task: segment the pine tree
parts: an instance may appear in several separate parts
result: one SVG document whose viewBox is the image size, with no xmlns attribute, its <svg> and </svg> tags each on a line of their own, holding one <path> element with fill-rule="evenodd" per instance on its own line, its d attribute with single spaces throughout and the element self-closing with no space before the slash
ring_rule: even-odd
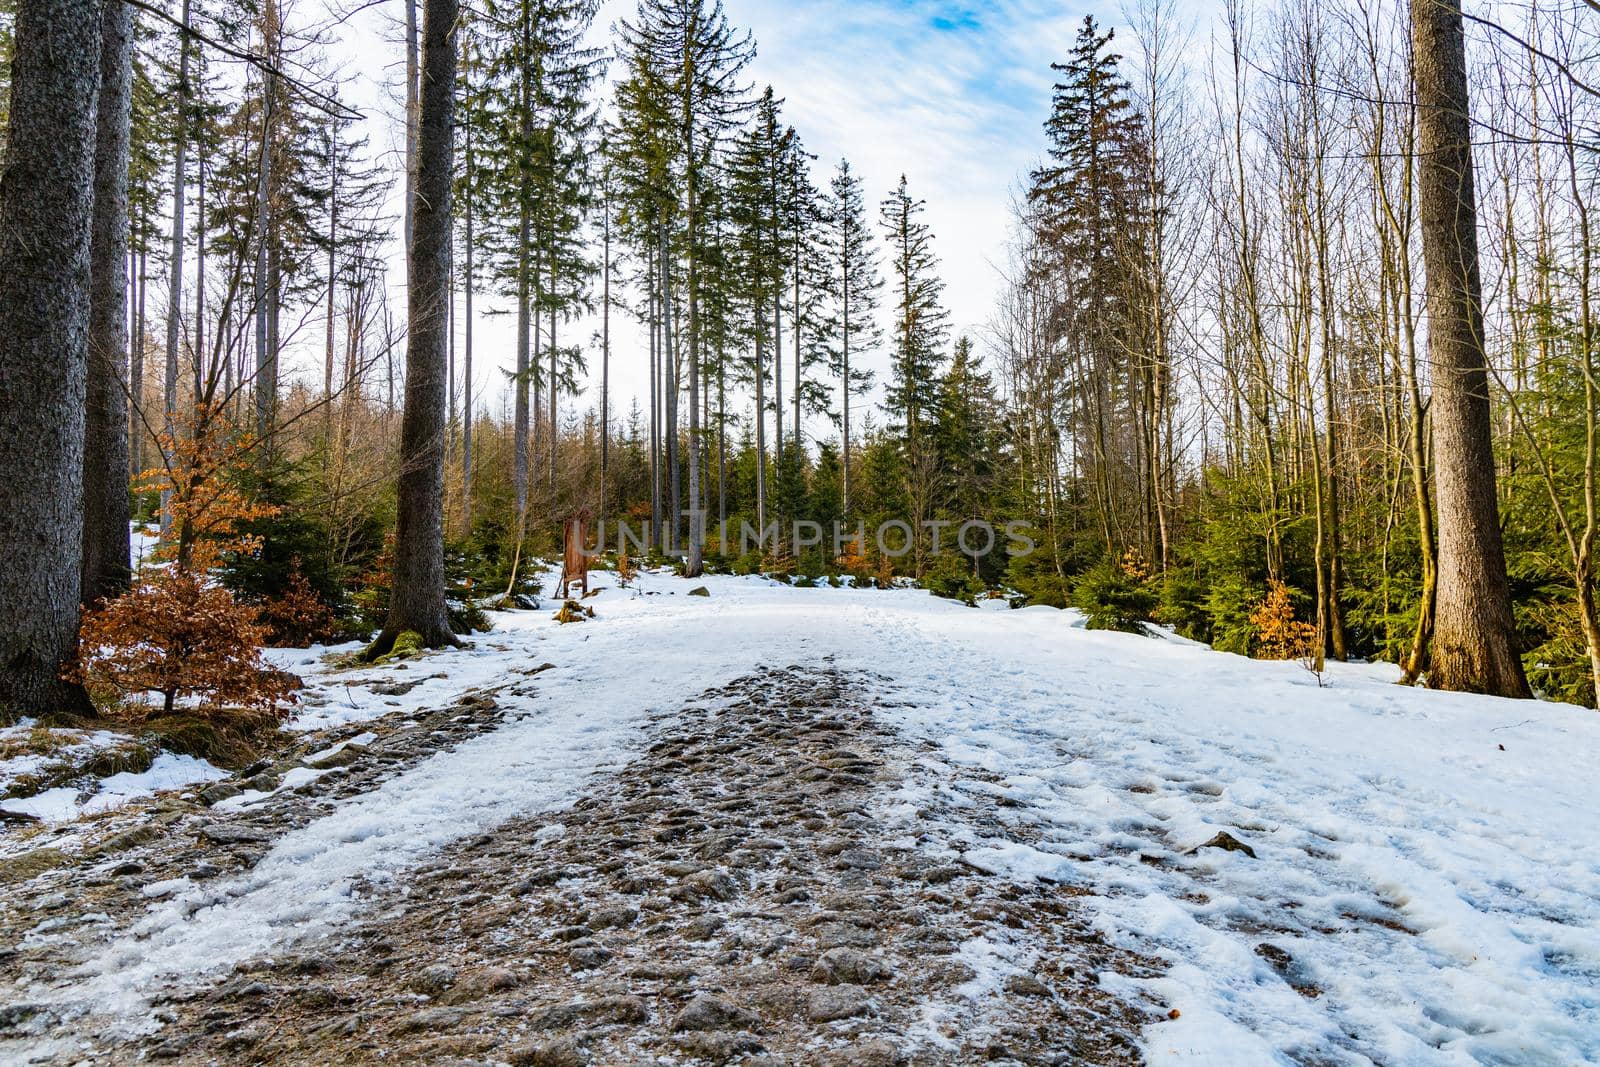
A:
<svg viewBox="0 0 1600 1067">
<path fill-rule="evenodd" d="M 975 518 L 993 486 L 999 465 L 998 414 L 1000 407 L 990 375 L 983 370 L 969 337 L 961 336 L 954 344 L 950 366 L 940 379 L 933 437 L 943 471 L 954 490 L 949 502 L 954 518 Z"/>
<path fill-rule="evenodd" d="M 792 382 L 788 399 L 792 418 L 791 438 L 796 447 L 803 448 L 803 414 L 831 416 L 831 393 L 815 372 L 828 362 L 828 327 L 824 306 L 830 263 L 821 236 L 825 207 L 808 171 L 814 156 L 805 150 L 798 133 L 790 126 L 779 176 L 779 195 L 782 236 L 787 261 Z"/>
<path fill-rule="evenodd" d="M 755 492 L 758 523 L 765 528 L 768 505 L 766 421 L 769 395 L 776 415 L 774 425 L 782 425 L 782 399 L 777 395 L 774 368 L 781 357 L 775 346 L 774 320 L 786 276 L 785 248 L 782 239 L 783 216 L 777 179 L 786 148 L 786 134 L 778 119 L 777 102 L 769 86 L 759 101 L 751 125 L 736 138 L 729 155 L 729 218 L 735 230 L 733 255 L 749 355 L 742 368 L 754 395 Z M 774 459 L 780 458 L 778 438 L 774 438 Z M 768 392 L 769 378 L 775 384 L 772 394 Z"/>
<path fill-rule="evenodd" d="M 745 90 L 738 79 L 755 52 L 751 36 L 733 31 L 718 0 L 640 0 L 636 20 L 621 24 L 622 46 L 633 72 L 644 73 L 654 88 L 652 117 L 668 124 L 672 156 L 680 165 L 681 183 L 672 184 L 668 217 L 657 222 L 663 229 L 681 215 L 683 227 L 684 289 L 686 304 L 689 407 L 688 509 L 694 516 L 703 512 L 700 460 L 701 280 L 703 212 L 701 208 L 706 168 L 720 141 L 743 115 Z M 702 570 L 703 522 L 691 520 L 686 575 L 698 575 Z M 676 363 L 670 359 L 675 371 L 667 392 L 670 466 L 676 477 Z M 662 295 L 669 338 L 672 319 L 671 264 L 664 263 Z M 672 530 L 678 529 L 678 494 L 672 493 Z"/>
<path fill-rule="evenodd" d="M 877 319 L 883 285 L 867 216 L 861 179 L 853 173 L 847 160 L 842 159 L 830 184 L 830 197 L 825 214 L 828 306 L 825 330 L 829 344 L 829 368 L 840 383 L 841 467 L 841 509 L 844 516 L 851 514 L 852 398 L 866 395 L 872 383 L 872 373 L 862 362 L 883 343 Z"/>
<path fill-rule="evenodd" d="M 458 644 L 451 630 L 445 599 L 443 519 L 447 325 L 452 209 L 453 151 L 458 15 L 458 0 L 425 0 L 422 34 L 423 64 L 419 109 L 417 165 L 414 194 L 412 243 L 408 251 L 408 320 L 404 411 L 399 452 L 403 460 L 397 490 L 397 519 L 390 614 L 381 633 L 364 653 L 370 659 L 387 653 L 402 633 L 415 632 L 427 648 Z"/>
<path fill-rule="evenodd" d="M 1143 346 L 1131 305 L 1143 289 L 1130 267 L 1141 258 L 1127 254 L 1127 235 L 1136 232 L 1144 170 L 1140 118 L 1130 102 L 1130 87 L 1119 71 L 1120 56 L 1109 50 L 1113 32 L 1100 33 L 1093 16 L 1085 16 L 1067 63 L 1051 65 L 1061 78 L 1054 91 L 1052 112 L 1046 123 L 1050 163 L 1033 172 L 1028 194 L 1058 300 L 1052 323 L 1057 345 L 1069 355 L 1069 387 L 1075 394 L 1075 431 L 1088 440 L 1080 461 L 1087 469 L 1107 551 L 1111 550 L 1124 523 L 1122 513 L 1142 498 L 1136 487 L 1120 485 L 1119 471 L 1128 466 L 1117 453 L 1122 442 L 1133 440 L 1143 395 L 1131 356 Z"/>
<path fill-rule="evenodd" d="M 892 376 L 885 402 L 886 410 L 899 420 L 899 428 L 911 447 L 921 446 L 925 423 L 937 401 L 937 375 L 948 328 L 948 313 L 940 304 L 943 288 L 932 249 L 932 235 L 921 217 L 926 203 L 911 196 L 904 174 L 896 188 L 880 205 L 880 220 L 888 253 L 894 316 L 892 331 Z"/>
<path fill-rule="evenodd" d="M 484 36 L 490 52 L 483 74 L 482 99 L 468 108 L 464 118 L 475 125 L 475 169 L 502 217 L 516 224 L 501 231 L 484 228 L 499 274 L 517 305 L 514 430 L 519 514 L 526 514 L 536 441 L 543 439 L 541 421 L 548 416 L 548 485 L 554 490 L 557 400 L 562 390 L 572 391 L 582 364 L 575 348 L 558 344 L 556 324 L 585 310 L 592 267 L 581 240 L 590 204 L 589 160 L 594 148 L 596 117 L 590 93 L 603 68 L 602 52 L 583 43 L 597 6 L 596 0 L 497 0 L 486 8 L 491 21 L 514 29 L 508 34 Z"/>
</svg>

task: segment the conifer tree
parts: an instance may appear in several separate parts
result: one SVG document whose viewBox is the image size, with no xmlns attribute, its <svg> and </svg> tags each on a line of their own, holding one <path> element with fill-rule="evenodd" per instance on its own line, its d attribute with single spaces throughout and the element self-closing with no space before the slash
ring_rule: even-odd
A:
<svg viewBox="0 0 1600 1067">
<path fill-rule="evenodd" d="M 552 443 L 559 390 L 573 388 L 579 365 L 577 350 L 557 343 L 557 322 L 584 309 L 591 267 L 581 242 L 588 209 L 589 170 L 596 125 L 591 89 L 603 70 L 601 51 L 583 43 L 597 6 L 596 0 L 497 0 L 486 7 L 491 22 L 511 32 L 485 35 L 491 53 L 484 70 L 483 102 L 466 110 L 467 121 L 488 126 L 475 144 L 483 148 L 474 163 L 501 216 L 515 226 L 485 232 L 502 280 L 515 299 L 517 315 L 514 432 L 518 512 L 525 517 L 533 474 L 533 446 L 541 428 L 531 409 L 539 406 L 538 420 L 548 413 Z M 552 489 L 556 456 L 553 443 L 547 454 Z"/>
<path fill-rule="evenodd" d="M 774 344 L 776 311 L 787 273 L 782 236 L 783 218 L 777 179 L 786 146 L 786 134 L 778 120 L 777 103 L 769 86 L 757 105 L 752 123 L 735 140 L 729 155 L 729 218 L 736 231 L 734 253 L 749 354 L 744 363 L 745 377 L 753 391 L 756 510 L 759 524 L 765 528 L 768 505 L 766 420 L 769 395 L 776 415 L 774 426 L 782 425 L 782 398 L 776 395 L 775 367 L 781 357 Z M 774 382 L 773 393 L 768 392 L 769 378 Z M 779 458 L 774 437 L 774 459 Z"/>
<path fill-rule="evenodd" d="M 0 633 L 0 717 L 36 714 L 64 707 L 87 711 L 87 698 L 61 680 L 61 667 L 73 649 L 78 623 L 83 520 L 83 431 L 90 317 L 90 271 L 103 3 L 99 0 L 27 0 L 18 9 L 5 169 L 0 180 L 0 387 L 0 492 L 0 536 L 10 548 L 6 565 L 0 569 L 0 596 L 9 620 Z"/>
<path fill-rule="evenodd" d="M 883 284 L 878 268 L 878 259 L 867 217 L 861 179 L 852 171 L 847 160 L 842 159 L 830 184 L 830 198 L 825 212 L 828 303 L 826 333 L 830 343 L 829 368 L 840 383 L 841 467 L 841 509 L 844 516 L 851 514 L 852 425 L 851 398 L 865 395 L 871 386 L 872 374 L 862 360 L 882 344 L 882 333 L 877 318 Z"/>
<path fill-rule="evenodd" d="M 621 23 L 622 46 L 634 71 L 648 71 L 656 91 L 653 117 L 667 124 L 680 179 L 672 184 L 670 220 L 682 218 L 683 238 L 689 426 L 688 509 L 695 517 L 704 513 L 700 465 L 701 269 L 703 213 L 701 207 L 706 168 L 720 141 L 744 114 L 746 89 L 738 79 L 755 51 L 750 35 L 737 33 L 729 24 L 720 0 L 641 0 L 635 21 Z M 702 571 L 703 520 L 691 521 L 686 574 L 697 575 Z M 671 284 L 663 286 L 665 322 L 671 324 Z M 669 418 L 669 444 L 676 449 L 675 418 Z M 672 529 L 678 529 L 678 498 L 674 491 Z M 675 406 L 676 372 L 666 395 Z M 670 278 L 670 264 L 662 279 Z"/>
<path fill-rule="evenodd" d="M 891 332 L 892 375 L 885 402 L 886 410 L 899 420 L 898 427 L 913 448 L 923 445 L 924 424 L 937 402 L 938 371 L 948 328 L 948 313 L 940 303 L 944 284 L 938 274 L 930 230 L 921 218 L 926 202 L 912 197 L 904 174 L 896 188 L 880 205 L 880 220 L 887 249 L 894 317 Z"/>
<path fill-rule="evenodd" d="M 453 153 L 458 15 L 458 0 L 426 0 L 422 28 L 423 63 L 421 77 L 412 243 L 409 249 L 407 362 L 400 446 L 402 466 L 399 480 L 393 582 L 389 615 L 381 633 L 364 653 L 369 659 L 388 653 L 402 633 L 414 632 L 428 648 L 458 644 L 451 630 L 445 598 L 443 504 L 448 283 L 452 220 Z"/>
<path fill-rule="evenodd" d="M 1076 431 L 1088 440 L 1080 459 L 1088 473 L 1107 551 L 1122 525 L 1119 506 L 1142 498 L 1135 487 L 1120 485 L 1117 442 L 1129 437 L 1142 396 L 1129 355 L 1142 347 L 1130 305 L 1141 289 L 1130 267 L 1142 258 L 1126 254 L 1127 234 L 1135 231 L 1143 171 L 1141 121 L 1131 102 L 1131 89 L 1119 70 L 1120 56 L 1109 50 L 1114 31 L 1101 32 L 1092 16 L 1085 16 L 1067 62 L 1051 65 L 1061 79 L 1055 86 L 1051 114 L 1046 123 L 1049 163 L 1033 172 L 1028 192 L 1057 297 L 1052 326 L 1057 345 L 1068 354 L 1068 386 L 1075 395 Z"/>
</svg>

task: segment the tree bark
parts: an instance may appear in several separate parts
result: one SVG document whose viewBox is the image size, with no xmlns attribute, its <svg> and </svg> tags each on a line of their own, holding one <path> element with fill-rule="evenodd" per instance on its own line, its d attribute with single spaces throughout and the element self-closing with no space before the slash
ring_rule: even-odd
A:
<svg viewBox="0 0 1600 1067">
<path fill-rule="evenodd" d="M 472 528 L 473 476 L 472 436 L 473 424 L 472 395 L 473 383 L 472 357 L 473 353 L 473 302 L 475 282 L 474 260 L 473 189 L 475 156 L 473 147 L 472 126 L 468 123 L 465 140 L 466 155 L 465 186 L 467 193 L 465 207 L 465 304 L 463 330 L 462 411 L 462 441 L 463 529 L 469 536 Z"/>
<path fill-rule="evenodd" d="M 689 435 L 688 482 L 689 540 L 684 572 L 684 577 L 699 577 L 703 572 L 704 510 L 701 497 L 700 428 L 699 418 L 700 382 L 698 287 L 698 206 L 696 192 L 697 169 L 691 163 L 686 176 L 687 228 L 687 266 L 686 289 L 688 313 L 689 384 Z M 693 113 L 686 107 L 687 130 L 687 158 L 695 160 Z"/>
<path fill-rule="evenodd" d="M 88 706 L 82 691 L 61 681 L 61 664 L 72 654 L 77 631 L 82 560 L 84 429 L 90 310 L 89 290 L 102 29 L 102 0 L 21 0 L 16 13 L 6 165 L 0 175 L 0 377 L 0 540 L 8 549 L 0 575 L 0 598 L 8 620 L 0 630 L 0 718 Z"/>
<path fill-rule="evenodd" d="M 82 598 L 85 605 L 120 594 L 128 586 L 130 553 L 128 465 L 128 409 L 123 357 L 128 345 L 127 313 L 128 181 L 132 63 L 132 8 L 121 0 L 103 0 L 102 34 L 91 247 L 90 308 L 84 444 L 84 510 Z"/>
<path fill-rule="evenodd" d="M 173 214 L 170 235 L 170 250 L 163 392 L 164 428 L 169 435 L 175 432 L 183 282 L 183 259 L 185 228 L 186 167 L 188 138 L 188 84 L 190 61 L 190 43 L 187 33 L 180 31 L 180 52 L 176 106 L 176 138 L 173 161 Z M 190 19 L 190 2 L 183 0 L 180 17 L 184 28 L 188 27 Z"/>
<path fill-rule="evenodd" d="M 253 287 L 255 303 L 255 339 L 254 411 L 257 436 L 264 440 L 270 435 L 276 417 L 277 395 L 277 353 L 269 309 L 273 294 L 269 291 L 271 230 L 272 130 L 276 92 L 275 76 L 263 72 L 262 124 L 259 151 L 254 227 L 256 247 Z M 273 0 L 267 0 L 262 16 L 264 57 L 270 63 L 275 62 L 277 54 L 277 8 Z"/>
<path fill-rule="evenodd" d="M 1530 693 L 1517 651 L 1498 514 L 1483 328 L 1463 25 L 1459 0 L 1411 0 L 1418 128 L 1419 213 L 1425 271 L 1429 355 L 1434 374 L 1433 415 L 1436 497 L 1439 525 L 1435 628 L 1428 685 L 1437 688 L 1528 698 Z"/>
<path fill-rule="evenodd" d="M 415 631 L 428 648 L 459 645 L 451 630 L 444 596 L 443 513 L 446 416 L 447 303 L 449 298 L 452 163 L 456 51 L 453 39 L 459 8 L 458 0 L 426 0 L 423 19 L 423 76 L 420 94 L 412 241 L 408 256 L 408 330 L 401 438 L 402 466 L 397 489 L 397 528 L 390 610 L 384 629 L 365 654 L 372 659 L 390 650 L 400 633 Z"/>
</svg>

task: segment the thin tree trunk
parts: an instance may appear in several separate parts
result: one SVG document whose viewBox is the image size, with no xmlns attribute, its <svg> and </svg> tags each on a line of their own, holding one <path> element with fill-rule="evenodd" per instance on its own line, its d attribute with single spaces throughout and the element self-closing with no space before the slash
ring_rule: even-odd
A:
<svg viewBox="0 0 1600 1067">
<path fill-rule="evenodd" d="M 77 633 L 82 559 L 84 431 L 90 304 L 89 292 L 103 6 L 100 0 L 22 0 L 16 11 L 6 166 L 0 174 L 0 327 L 0 533 L 8 554 L 0 573 L 0 598 L 8 619 L 0 631 L 0 719 L 61 709 L 88 710 L 82 691 L 61 681 L 61 664 L 72 654 Z"/>
<path fill-rule="evenodd" d="M 206 269 L 206 169 L 203 154 L 197 161 L 196 228 L 197 255 L 196 260 L 196 280 L 194 300 L 194 330 L 193 355 L 198 374 L 202 355 L 205 351 L 205 291 Z M 204 374 L 208 380 L 215 383 L 217 372 L 216 360 L 207 360 Z"/>
<path fill-rule="evenodd" d="M 338 215 L 338 155 L 336 135 L 331 129 L 328 135 L 328 160 L 330 184 L 327 266 L 327 289 L 325 305 L 325 332 L 324 403 L 322 415 L 324 444 L 331 440 L 332 401 L 334 390 L 333 384 L 335 368 L 335 302 L 337 275 L 336 258 Z"/>
<path fill-rule="evenodd" d="M 599 517 L 602 522 L 607 518 L 609 483 L 609 404 L 610 316 L 611 300 L 610 293 L 611 271 L 611 207 L 608 182 L 606 186 L 607 192 L 602 204 L 603 218 L 602 353 L 600 411 L 600 471 Z"/>
<path fill-rule="evenodd" d="M 406 80 L 405 103 L 405 155 L 403 237 L 407 250 L 412 246 L 414 230 L 414 192 L 416 177 L 419 97 L 417 0 L 403 0 L 404 8 L 406 56 L 404 66 Z"/>
<path fill-rule="evenodd" d="M 447 336 L 446 306 L 449 298 L 452 163 L 456 50 L 453 38 L 458 17 L 459 0 L 425 0 L 423 33 L 424 73 L 420 94 L 412 243 L 409 250 L 408 322 L 404 410 L 401 431 L 402 466 L 397 489 L 397 524 L 390 612 L 383 631 L 366 652 L 369 659 L 389 651 L 402 632 L 416 632 L 428 648 L 460 644 L 451 630 L 445 600 L 443 513 Z"/>
<path fill-rule="evenodd" d="M 703 572 L 703 547 L 704 515 L 701 493 L 700 379 L 697 254 L 697 205 L 695 168 L 691 165 L 687 180 L 687 211 L 686 228 L 688 335 L 689 361 L 689 448 L 688 477 L 689 545 L 684 573 L 686 577 L 699 577 Z M 695 157 L 692 116 L 690 116 L 687 157 L 692 161 Z"/>
<path fill-rule="evenodd" d="M 528 145 L 532 135 L 529 90 L 525 75 L 521 88 L 519 123 L 519 151 L 522 161 L 520 169 L 518 207 L 516 360 L 513 421 L 514 489 L 519 528 L 519 541 L 526 528 L 528 501 L 527 497 L 529 432 L 530 271 L 531 193 L 528 188 Z M 523 32 L 525 40 L 529 33 L 527 7 L 525 3 Z"/>
<path fill-rule="evenodd" d="M 1414 66 L 1417 98 L 1419 201 L 1429 327 L 1429 355 L 1434 374 L 1433 424 L 1437 450 L 1434 462 L 1439 523 L 1439 559 L 1435 630 L 1428 682 L 1430 687 L 1520 697 L 1531 695 L 1517 654 L 1497 504 L 1476 232 L 1476 213 L 1463 27 L 1459 0 L 1411 0 Z"/>
<path fill-rule="evenodd" d="M 647 256 L 646 281 L 650 343 L 649 395 L 650 399 L 649 430 L 650 438 L 651 528 L 651 548 L 661 548 L 662 536 L 660 448 L 658 418 L 661 374 L 660 367 L 661 362 L 659 336 L 658 295 L 655 282 L 657 270 L 656 257 L 652 254 Z"/>
<path fill-rule="evenodd" d="M 173 213 L 170 237 L 169 273 L 163 390 L 164 428 L 169 437 L 177 432 L 176 417 L 182 306 L 189 95 L 190 43 L 186 30 L 190 22 L 190 0 L 184 0 L 181 6 L 180 18 L 184 28 L 180 33 L 180 51 L 176 105 L 176 123 L 173 165 Z M 162 522 L 164 536 L 169 531 L 170 521 L 164 510 Z"/>
<path fill-rule="evenodd" d="M 257 177 L 255 237 L 256 243 L 255 270 L 253 282 L 255 303 L 255 349 L 254 408 L 257 437 L 264 439 L 269 436 L 275 418 L 277 383 L 277 354 L 274 346 L 268 305 L 271 299 L 269 289 L 271 229 L 271 151 L 275 96 L 275 77 L 269 73 L 263 73 L 262 124 Z M 273 0 L 268 0 L 263 11 L 263 51 L 268 63 L 276 58 L 276 5 Z"/>
<path fill-rule="evenodd" d="M 474 256 L 474 201 L 473 188 L 475 161 L 472 124 L 468 122 L 465 137 L 466 158 L 465 177 L 465 274 L 462 385 L 462 448 L 463 528 L 469 536 L 472 529 L 473 478 L 472 432 L 473 428 L 473 302 L 475 283 Z"/>
<path fill-rule="evenodd" d="M 139 254 L 130 247 L 127 266 L 129 290 L 128 299 L 130 305 L 128 338 L 129 394 L 129 423 L 128 434 L 130 458 L 129 473 L 130 481 L 143 471 L 142 439 L 143 431 L 142 392 L 143 388 L 144 358 L 142 343 L 140 264 Z"/>
<path fill-rule="evenodd" d="M 122 357 L 127 345 L 127 269 L 128 219 L 127 202 L 132 64 L 132 8 L 120 0 L 103 0 L 102 43 L 96 145 L 83 477 L 84 511 L 82 600 L 86 605 L 121 594 L 128 585 L 130 552 L 128 468 L 128 415 Z"/>
<path fill-rule="evenodd" d="M 755 421 L 757 458 L 756 477 L 758 531 L 763 537 L 766 526 L 767 498 L 766 473 L 766 443 L 764 421 L 764 393 L 765 373 L 763 343 L 765 335 L 760 322 L 761 314 L 759 305 L 756 312 L 757 325 L 755 340 Z"/>
<path fill-rule="evenodd" d="M 670 258 L 667 228 L 664 223 L 660 226 L 661 288 L 663 343 L 663 364 L 665 388 L 665 431 L 667 488 L 669 495 L 666 518 L 668 524 L 667 546 L 676 551 L 680 544 L 682 503 L 678 423 L 678 369 L 674 329 Z"/>
</svg>

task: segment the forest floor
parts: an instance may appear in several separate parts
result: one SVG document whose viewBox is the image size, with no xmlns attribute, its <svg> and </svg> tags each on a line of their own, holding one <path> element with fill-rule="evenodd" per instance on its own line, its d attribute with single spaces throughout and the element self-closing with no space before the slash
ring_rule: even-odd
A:
<svg viewBox="0 0 1600 1067">
<path fill-rule="evenodd" d="M 602 574 L 592 621 L 557 626 L 549 611 L 504 613 L 470 646 L 380 668 L 337 669 L 317 651 L 273 653 L 309 683 L 290 748 L 246 774 L 57 811 L 46 823 L 0 831 L 0 1062 L 750 1064 L 1570 1064 L 1600 1061 L 1599 717 L 1576 708 L 1400 690 L 1381 667 L 1343 666 L 1325 676 L 1219 654 L 1177 639 L 1087 632 L 1074 612 L 965 607 L 910 590 L 797 589 L 756 578 L 688 581 L 651 573 L 626 590 Z"/>
</svg>

